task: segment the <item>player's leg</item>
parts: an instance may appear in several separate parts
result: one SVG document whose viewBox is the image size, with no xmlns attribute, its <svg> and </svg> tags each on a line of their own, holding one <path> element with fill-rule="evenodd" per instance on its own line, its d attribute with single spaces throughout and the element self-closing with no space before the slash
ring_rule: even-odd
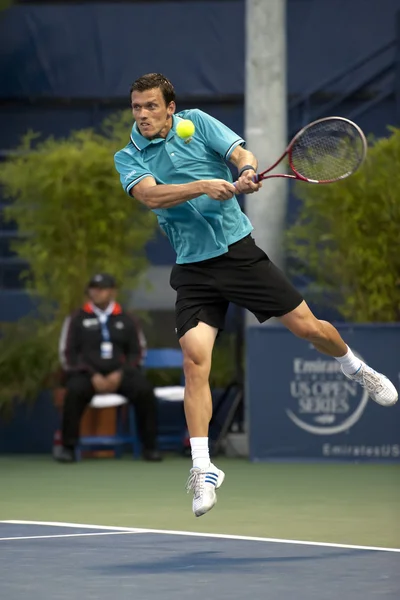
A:
<svg viewBox="0 0 400 600">
<path fill-rule="evenodd" d="M 397 402 L 398 394 L 393 384 L 382 374 L 378 373 L 355 356 L 351 350 L 344 341 L 335 327 L 327 321 L 317 319 L 304 300 L 299 306 L 279 319 L 293 334 L 312 343 L 317 350 L 334 358 L 340 363 L 343 373 L 349 378 L 354 380 L 367 389 L 371 398 L 383 406 L 391 406 Z"/>
<path fill-rule="evenodd" d="M 181 337 L 180 342 L 184 358 L 185 392 L 184 407 L 186 420 L 190 438 L 208 438 L 208 430 L 212 415 L 212 401 L 209 380 L 213 347 L 218 333 L 218 329 L 200 321 L 196 327 L 192 328 Z M 207 455 L 199 457 L 199 462 L 194 466 L 205 467 L 209 465 L 208 447 Z"/>
<path fill-rule="evenodd" d="M 212 352 L 218 329 L 200 321 L 196 326 L 191 328 L 180 338 L 180 343 L 184 357 L 185 391 L 184 405 L 186 419 L 190 437 L 193 464 L 187 485 L 188 492 L 193 492 L 192 508 L 195 515 L 200 516 L 209 511 L 217 502 L 216 490 L 222 483 L 225 476 L 223 472 L 210 462 L 208 432 L 212 414 L 212 401 L 209 380 L 211 365 Z"/>
<path fill-rule="evenodd" d="M 288 329 L 298 337 L 305 339 L 314 345 L 315 348 L 322 353 L 335 357 L 339 357 L 344 356 L 349 349 L 335 327 L 328 322 L 316 318 L 304 300 L 298 307 L 286 314 L 278 318 Z M 357 369 L 360 365 L 358 361 Z"/>
<path fill-rule="evenodd" d="M 357 381 L 367 389 L 372 399 L 385 406 L 390 406 L 397 401 L 398 395 L 394 386 L 384 375 L 377 373 L 354 356 L 333 325 L 325 321 L 318 320 L 310 310 L 301 295 L 261 249 L 256 246 L 253 239 L 249 237 L 230 248 L 229 255 L 231 266 L 223 271 L 225 298 L 246 308 L 253 312 L 259 321 L 263 322 L 272 317 L 277 317 L 294 334 L 312 343 L 317 350 L 333 357 L 341 363 L 342 370 L 346 376 Z"/>
<path fill-rule="evenodd" d="M 186 419 L 189 432 L 193 464 L 187 485 L 188 492 L 193 492 L 192 512 L 199 516 L 209 511 L 216 503 L 215 490 L 223 483 L 224 473 L 210 462 L 208 433 L 212 412 L 212 404 L 209 380 L 213 347 L 219 329 L 223 329 L 228 302 L 221 297 L 208 271 L 210 261 L 206 261 L 199 265 L 175 265 L 171 275 L 171 286 L 177 291 L 176 310 L 176 329 L 184 359 L 185 391 L 184 406 Z"/>
</svg>

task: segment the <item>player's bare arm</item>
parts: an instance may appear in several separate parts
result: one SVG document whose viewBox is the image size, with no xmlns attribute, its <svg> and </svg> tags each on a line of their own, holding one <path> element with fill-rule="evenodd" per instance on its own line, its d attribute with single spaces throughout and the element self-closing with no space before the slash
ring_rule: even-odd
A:
<svg viewBox="0 0 400 600">
<path fill-rule="evenodd" d="M 184 184 L 157 184 L 154 178 L 149 176 L 143 179 L 130 189 L 130 194 L 150 209 L 167 208 L 175 206 L 198 197 L 204 194 L 215 200 L 222 201 L 232 198 L 236 192 L 236 188 L 229 182 L 221 179 L 201 180 Z"/>
<path fill-rule="evenodd" d="M 239 175 L 236 185 L 236 189 L 238 193 L 243 193 L 247 194 L 257 192 L 263 185 L 259 183 L 254 183 L 253 177 L 257 170 L 258 163 L 256 158 L 250 151 L 246 150 L 240 146 L 237 146 L 230 156 L 229 161 L 231 162 L 237 167 Z M 241 173 L 242 169 L 246 170 Z M 245 167 L 250 167 L 246 169 L 245 168 Z"/>
</svg>

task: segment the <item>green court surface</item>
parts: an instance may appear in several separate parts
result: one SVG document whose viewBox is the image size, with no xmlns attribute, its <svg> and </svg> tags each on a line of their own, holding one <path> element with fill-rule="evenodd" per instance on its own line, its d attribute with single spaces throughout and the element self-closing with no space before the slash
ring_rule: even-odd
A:
<svg viewBox="0 0 400 600">
<path fill-rule="evenodd" d="M 179 457 L 169 457 L 162 463 L 150 464 L 127 457 L 122 459 L 87 459 L 73 465 L 59 465 L 46 456 L 0 456 L 0 520 L 58 521 L 75 523 L 214 533 L 400 548 L 400 465 L 265 463 L 254 464 L 244 460 L 222 458 L 214 462 L 227 473 L 225 482 L 218 494 L 218 503 L 210 513 L 196 519 L 191 512 L 191 497 L 185 494 L 185 484 L 192 461 Z"/>
</svg>

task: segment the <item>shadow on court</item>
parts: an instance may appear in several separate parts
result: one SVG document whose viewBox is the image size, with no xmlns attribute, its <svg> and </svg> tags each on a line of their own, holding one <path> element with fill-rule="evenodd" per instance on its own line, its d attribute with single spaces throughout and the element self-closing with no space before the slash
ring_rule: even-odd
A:
<svg viewBox="0 0 400 600">
<path fill-rule="evenodd" d="M 321 553 L 314 555 L 297 554 L 292 556 L 272 556 L 262 557 L 245 555 L 236 557 L 228 556 L 222 552 L 216 551 L 202 551 L 175 555 L 170 557 L 149 561 L 137 563 L 121 564 L 100 569 L 103 574 L 118 575 L 125 573 L 148 573 L 161 574 L 168 573 L 172 570 L 187 569 L 194 568 L 197 572 L 220 573 L 222 568 L 225 572 L 237 573 L 239 570 L 256 572 L 264 565 L 304 561 L 318 561 L 335 560 L 339 557 L 354 557 L 358 554 L 362 555 L 363 551 L 353 551 L 329 553 Z"/>
</svg>

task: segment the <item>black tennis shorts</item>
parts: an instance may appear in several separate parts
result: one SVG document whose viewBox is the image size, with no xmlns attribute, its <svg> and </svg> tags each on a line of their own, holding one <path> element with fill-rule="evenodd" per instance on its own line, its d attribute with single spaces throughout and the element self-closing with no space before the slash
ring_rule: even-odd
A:
<svg viewBox="0 0 400 600">
<path fill-rule="evenodd" d="M 304 299 L 285 276 L 270 260 L 264 251 L 257 246 L 252 236 L 248 236 L 230 246 L 227 253 L 211 259 L 194 263 L 182 264 L 175 264 L 171 272 L 170 285 L 177 292 L 176 307 L 176 331 L 179 338 L 201 321 L 221 330 L 223 329 L 229 301 L 252 312 L 261 323 L 272 317 L 282 316 L 297 308 Z"/>
</svg>

